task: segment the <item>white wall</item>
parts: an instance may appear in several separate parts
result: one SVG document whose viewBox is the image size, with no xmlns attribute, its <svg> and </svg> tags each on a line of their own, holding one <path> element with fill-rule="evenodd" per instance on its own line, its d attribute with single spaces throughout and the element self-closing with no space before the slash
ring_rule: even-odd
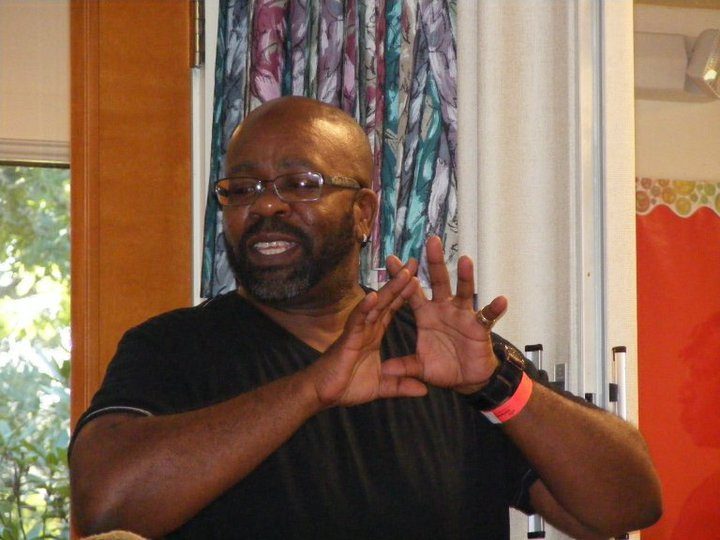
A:
<svg viewBox="0 0 720 540">
<path fill-rule="evenodd" d="M 644 177 L 691 180 L 720 181 L 720 100 L 709 102 L 677 102 L 642 100 L 636 101 L 636 175 Z M 681 34 L 694 39 L 701 31 L 710 28 L 720 28 L 720 9 L 692 9 L 638 5 L 634 8 L 635 32 L 651 32 Z"/>
<path fill-rule="evenodd" d="M 0 159 L 69 161 L 70 61 L 69 0 L 0 0 Z"/>
</svg>

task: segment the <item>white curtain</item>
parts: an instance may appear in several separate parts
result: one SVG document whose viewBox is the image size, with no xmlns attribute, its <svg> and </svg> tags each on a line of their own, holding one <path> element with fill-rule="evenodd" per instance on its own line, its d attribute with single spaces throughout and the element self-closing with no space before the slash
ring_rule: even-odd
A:
<svg viewBox="0 0 720 540">
<path fill-rule="evenodd" d="M 459 96 L 459 158 L 460 240 L 463 251 L 473 255 L 477 268 L 477 285 L 482 303 L 501 293 L 509 297 L 511 307 L 497 330 L 519 345 L 543 343 L 546 358 L 565 361 L 569 358 L 573 269 L 573 204 L 576 164 L 575 5 L 569 1 L 484 0 L 461 2 L 459 6 L 460 75 Z"/>
<path fill-rule="evenodd" d="M 637 421 L 635 254 L 632 17 L 632 0 L 458 0 L 458 181 L 460 252 L 473 256 L 481 305 L 500 293 L 508 296 L 511 308 L 495 329 L 519 346 L 542 343 L 546 368 L 560 362 L 569 364 L 569 389 L 577 393 L 594 392 L 603 405 L 611 346 L 624 345 L 628 347 L 627 402 L 630 420 Z M 527 521 L 515 512 L 512 521 L 512 539 L 526 538 Z M 564 537 L 548 528 L 548 538 Z"/>
</svg>

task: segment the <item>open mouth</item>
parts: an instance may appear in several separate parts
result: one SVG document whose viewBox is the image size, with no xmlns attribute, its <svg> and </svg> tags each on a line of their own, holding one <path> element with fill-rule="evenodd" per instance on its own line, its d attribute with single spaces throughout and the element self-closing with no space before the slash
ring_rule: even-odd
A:
<svg viewBox="0 0 720 540">
<path fill-rule="evenodd" d="M 294 267 L 301 263 L 303 258 L 310 255 L 312 244 L 304 231 L 298 227 L 288 224 L 274 216 L 260 221 L 254 224 L 242 235 L 238 244 L 238 255 L 242 264 L 249 265 L 246 270 L 251 271 L 253 267 L 264 272 L 279 270 L 283 267 Z"/>
<path fill-rule="evenodd" d="M 246 250 L 248 262 L 258 267 L 278 267 L 294 265 L 302 258 L 303 251 L 303 247 L 300 241 L 289 238 L 265 238 L 257 237 L 250 240 L 247 244 L 247 250 Z"/>
<path fill-rule="evenodd" d="M 300 245 L 296 242 L 284 241 L 264 241 L 262 242 L 256 242 L 252 247 L 252 249 L 264 256 L 273 256 L 285 253 Z"/>
</svg>

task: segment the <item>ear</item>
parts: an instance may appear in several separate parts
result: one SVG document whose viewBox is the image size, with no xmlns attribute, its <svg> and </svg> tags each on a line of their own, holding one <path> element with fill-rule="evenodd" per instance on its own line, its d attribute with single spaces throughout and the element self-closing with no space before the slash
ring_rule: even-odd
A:
<svg viewBox="0 0 720 540">
<path fill-rule="evenodd" d="M 357 192 L 353 206 L 355 229 L 355 237 L 360 244 L 364 238 L 366 239 L 370 237 L 375 217 L 378 207 L 378 198 L 373 190 L 366 188 L 362 188 Z"/>
</svg>

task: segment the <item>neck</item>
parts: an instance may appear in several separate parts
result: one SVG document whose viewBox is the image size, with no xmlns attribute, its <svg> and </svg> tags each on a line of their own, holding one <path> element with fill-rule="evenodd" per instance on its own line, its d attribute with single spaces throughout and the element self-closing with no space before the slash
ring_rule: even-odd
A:
<svg viewBox="0 0 720 540">
<path fill-rule="evenodd" d="M 365 295 L 364 291 L 356 281 L 354 283 L 334 284 L 334 287 L 318 285 L 302 296 L 280 304 L 269 304 L 263 303 L 249 295 L 242 289 L 238 289 L 239 294 L 270 318 L 310 346 L 323 353 L 342 333 L 349 314 Z"/>
</svg>

